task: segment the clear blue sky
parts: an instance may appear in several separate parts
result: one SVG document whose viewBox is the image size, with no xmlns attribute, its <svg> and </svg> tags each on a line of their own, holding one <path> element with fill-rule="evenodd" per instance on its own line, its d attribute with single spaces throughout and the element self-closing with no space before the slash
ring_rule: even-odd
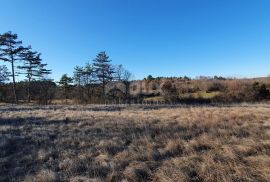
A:
<svg viewBox="0 0 270 182">
<path fill-rule="evenodd" d="M 18 34 L 23 41 L 25 45 L 31 44 L 33 48 L 41 52 L 43 59 L 53 71 L 52 77 L 56 80 L 64 73 L 72 74 L 75 65 L 84 65 L 87 61 L 91 61 L 99 51 L 106 50 L 114 64 L 122 64 L 134 74 L 137 79 L 143 78 L 149 74 L 156 76 L 180 76 L 187 75 L 193 77 L 201 75 L 214 76 L 212 75 L 247 77 L 266 76 L 270 73 L 270 0 L 264 0 L 131 0 L 0 0 L 1 9 L 0 14 L 0 34 L 10 30 Z"/>
</svg>

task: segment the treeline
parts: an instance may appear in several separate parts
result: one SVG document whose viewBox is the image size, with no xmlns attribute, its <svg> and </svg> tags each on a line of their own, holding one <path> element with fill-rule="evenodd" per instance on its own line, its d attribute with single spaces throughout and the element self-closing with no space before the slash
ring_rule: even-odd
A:
<svg viewBox="0 0 270 182">
<path fill-rule="evenodd" d="M 24 46 L 21 40 L 19 40 L 17 35 L 11 32 L 0 34 L 0 60 L 10 64 L 11 71 L 9 71 L 6 65 L 0 65 L 0 101 L 5 102 L 11 102 L 18 103 L 18 101 L 23 102 L 29 102 L 34 101 L 43 104 L 51 103 L 53 99 L 56 100 L 65 100 L 66 104 L 70 100 L 74 100 L 78 103 L 105 103 L 114 96 L 106 90 L 106 86 L 111 83 L 121 83 L 125 85 L 125 90 L 121 99 L 122 101 L 129 102 L 129 85 L 131 80 L 132 74 L 121 65 L 112 65 L 111 61 L 105 51 L 98 53 L 96 57 L 91 63 L 87 63 L 83 66 L 76 66 L 74 69 L 74 75 L 70 77 L 66 74 L 62 76 L 59 82 L 54 82 L 50 79 L 48 79 L 48 76 L 52 71 L 46 68 L 47 64 L 43 63 L 41 57 L 41 53 L 32 50 L 32 46 Z M 18 82 L 16 81 L 19 74 L 25 75 L 26 80 Z"/>
<path fill-rule="evenodd" d="M 17 35 L 10 32 L 0 34 L 0 60 L 10 65 L 11 71 L 9 71 L 6 65 L 0 66 L 0 102 L 11 102 L 15 103 L 22 102 L 33 102 L 41 104 L 63 103 L 90 104 L 123 103 L 201 103 L 220 102 L 224 103 L 233 102 L 243 102 L 266 101 L 270 99 L 270 79 L 261 80 L 226 78 L 218 76 L 210 77 L 201 76 L 193 79 L 187 76 L 181 77 L 154 77 L 150 75 L 142 80 L 132 80 L 132 74 L 121 65 L 113 65 L 111 60 L 105 51 L 99 52 L 93 60 L 82 65 L 75 66 L 73 75 L 64 74 L 58 82 L 48 78 L 52 71 L 46 68 L 47 64 L 42 61 L 41 53 L 34 51 L 31 46 L 26 46 L 19 40 Z M 26 80 L 17 82 L 18 75 L 23 75 Z"/>
</svg>

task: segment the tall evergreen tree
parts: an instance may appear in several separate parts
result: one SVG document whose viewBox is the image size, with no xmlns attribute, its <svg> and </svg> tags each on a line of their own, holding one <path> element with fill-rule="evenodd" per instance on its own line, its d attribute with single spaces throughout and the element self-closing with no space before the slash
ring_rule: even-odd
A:
<svg viewBox="0 0 270 182">
<path fill-rule="evenodd" d="M 34 78 L 35 77 L 39 77 L 40 75 L 40 69 L 39 69 L 41 64 L 41 60 L 40 55 L 42 54 L 35 52 L 31 51 L 31 48 L 28 48 L 27 50 L 21 53 L 22 58 L 24 61 L 24 62 L 23 66 L 18 66 L 19 70 L 20 69 L 24 71 L 19 73 L 24 74 L 25 74 L 28 81 L 27 92 L 28 101 L 30 104 L 31 100 L 31 90 L 30 92 L 31 87 L 31 83 Z"/>
<path fill-rule="evenodd" d="M 111 61 L 107 55 L 105 51 L 103 51 L 99 53 L 94 60 L 93 66 L 94 66 L 95 73 L 98 80 L 102 85 L 102 91 L 103 101 L 105 102 L 106 95 L 105 91 L 105 87 L 107 83 L 111 81 L 113 78 L 113 72 L 114 74 L 113 68 L 111 64 Z"/>
<path fill-rule="evenodd" d="M 15 67 L 15 63 L 17 60 L 21 60 L 20 53 L 25 49 L 22 45 L 22 41 L 19 41 L 17 40 L 18 38 L 17 34 L 14 34 L 10 31 L 0 35 L 0 60 L 11 63 L 12 75 L 11 73 L 12 78 L 13 88 L 13 94 L 14 100 L 17 104 L 18 100 L 16 92 Z"/>
</svg>

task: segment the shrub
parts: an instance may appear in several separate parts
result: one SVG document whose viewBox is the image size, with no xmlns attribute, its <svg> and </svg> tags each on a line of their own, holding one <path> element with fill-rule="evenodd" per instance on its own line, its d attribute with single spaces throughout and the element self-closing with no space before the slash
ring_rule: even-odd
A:
<svg viewBox="0 0 270 182">
<path fill-rule="evenodd" d="M 222 91 L 224 91 L 225 87 L 222 83 L 218 82 L 216 82 L 212 83 L 207 89 L 207 92 Z"/>
<path fill-rule="evenodd" d="M 178 96 L 176 87 L 169 81 L 166 81 L 162 86 L 161 88 L 163 93 L 164 99 L 167 102 L 174 102 L 178 100 Z"/>
<path fill-rule="evenodd" d="M 262 84 L 258 82 L 254 82 L 252 87 L 254 94 L 254 98 L 257 100 L 264 100 L 269 98 L 270 94 L 269 90 L 267 90 L 267 88 L 265 84 L 264 83 Z"/>
</svg>

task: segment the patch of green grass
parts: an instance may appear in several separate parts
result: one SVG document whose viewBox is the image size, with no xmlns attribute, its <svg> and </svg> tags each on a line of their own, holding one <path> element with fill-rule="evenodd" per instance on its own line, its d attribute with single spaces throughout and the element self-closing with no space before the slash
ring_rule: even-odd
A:
<svg viewBox="0 0 270 182">
<path fill-rule="evenodd" d="M 202 91 L 194 93 L 190 93 L 180 94 L 181 95 L 178 97 L 182 98 L 196 98 L 194 99 L 198 98 L 207 99 L 211 99 L 219 95 L 221 93 L 219 92 L 211 92 Z"/>
<path fill-rule="evenodd" d="M 195 93 L 190 93 L 180 94 L 179 97 L 181 99 L 193 98 L 197 99 L 201 98 L 199 99 L 212 99 L 219 95 L 221 93 L 217 91 L 215 92 L 208 92 L 204 91 L 200 91 Z M 153 102 L 162 102 L 164 101 L 164 97 L 162 96 L 155 96 L 153 97 L 149 97 L 144 99 L 144 101 Z"/>
<path fill-rule="evenodd" d="M 153 96 L 155 97 L 144 98 L 144 101 L 155 102 L 159 101 L 157 102 L 163 102 L 164 100 L 163 96 Z"/>
</svg>

